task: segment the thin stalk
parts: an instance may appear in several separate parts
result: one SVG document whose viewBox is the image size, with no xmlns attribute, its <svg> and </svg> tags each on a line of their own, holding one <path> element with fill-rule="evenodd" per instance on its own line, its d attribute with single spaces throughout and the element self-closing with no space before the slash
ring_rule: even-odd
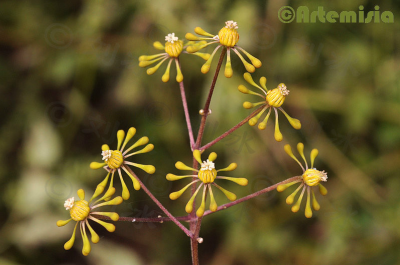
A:
<svg viewBox="0 0 400 265">
<path fill-rule="evenodd" d="M 196 141 L 195 148 L 199 148 L 201 144 L 201 142 L 204 132 L 206 120 L 209 112 L 209 108 L 211 101 L 213 93 L 218 76 L 219 72 L 221 68 L 224 57 L 226 53 L 226 48 L 224 48 L 221 53 L 217 67 L 214 76 L 209 92 L 204 108 L 203 107 L 204 114 L 202 117 L 199 130 Z"/>
<path fill-rule="evenodd" d="M 229 130 L 209 143 L 200 148 L 199 150 L 202 151 L 207 149 L 221 140 L 226 137 L 239 128 L 246 123 L 253 117 L 259 113 L 264 107 L 265 106 L 261 106 L 253 112 L 246 118 Z"/>
<path fill-rule="evenodd" d="M 193 233 L 191 232 L 184 226 L 160 203 L 155 197 L 146 187 L 143 183 L 129 167 L 126 167 L 127 170 L 131 173 L 133 177 L 135 177 L 140 184 L 141 187 L 147 194 L 158 206 L 179 228 L 189 237 L 193 238 Z"/>
<path fill-rule="evenodd" d="M 216 212 L 222 210 L 224 210 L 228 208 L 258 196 L 264 193 L 266 193 L 276 189 L 277 186 L 298 180 L 300 178 L 299 176 L 295 176 L 295 177 L 290 178 L 283 181 L 275 184 L 259 191 L 249 195 L 241 198 L 229 203 L 222 205 L 218 207 Z M 208 210 L 204 213 L 203 217 L 215 212 Z M 196 235 L 194 235 L 194 238 L 196 238 Z"/>
<path fill-rule="evenodd" d="M 168 217 L 151 217 L 147 218 L 127 217 L 119 217 L 118 221 L 132 222 L 134 223 L 149 222 L 160 223 L 166 221 L 173 221 Z M 177 220 L 189 222 L 191 221 L 191 217 L 189 215 L 185 216 L 175 217 Z M 106 216 L 98 215 L 94 215 L 97 219 L 106 220 L 111 220 L 111 218 Z"/>
<path fill-rule="evenodd" d="M 189 135 L 191 150 L 193 151 L 194 146 L 195 144 L 192 127 L 191 124 L 190 117 L 188 109 L 187 100 L 186 98 L 184 85 L 183 81 L 179 83 L 180 90 L 182 101 L 185 117 Z"/>
</svg>

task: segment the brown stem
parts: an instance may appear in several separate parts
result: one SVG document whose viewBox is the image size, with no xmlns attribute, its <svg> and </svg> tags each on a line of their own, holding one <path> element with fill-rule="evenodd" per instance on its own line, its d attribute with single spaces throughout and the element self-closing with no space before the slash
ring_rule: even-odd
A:
<svg viewBox="0 0 400 265">
<path fill-rule="evenodd" d="M 143 183 L 130 168 L 126 166 L 125 168 L 131 173 L 133 177 L 135 177 L 140 184 L 141 187 L 147 194 L 158 206 L 178 227 L 182 229 L 183 233 L 184 231 L 186 235 L 192 238 L 193 237 L 193 233 L 191 232 L 184 226 L 167 210 L 155 197 L 145 186 Z"/>
<path fill-rule="evenodd" d="M 254 193 L 247 196 L 241 198 L 232 202 L 222 205 L 217 208 L 217 211 L 224 210 L 228 208 L 258 196 L 264 193 L 266 193 L 275 189 L 276 189 L 277 186 L 298 180 L 302 177 L 299 176 L 295 176 L 295 177 L 290 178 L 278 183 L 273 185 Z M 214 212 L 208 210 L 204 213 L 203 217 L 204 216 L 208 215 Z M 195 233 L 193 238 L 197 238 L 196 237 Z"/>
<path fill-rule="evenodd" d="M 221 53 L 214 77 L 211 85 L 207 99 L 204 108 L 203 107 L 204 114 L 202 117 L 199 130 L 196 141 L 195 148 L 199 148 L 200 147 L 205 127 L 206 120 L 209 112 L 209 108 L 213 93 L 218 76 L 224 57 L 226 53 L 226 48 L 224 48 Z"/>
<path fill-rule="evenodd" d="M 242 121 L 226 132 L 209 143 L 200 148 L 199 150 L 202 151 L 207 149 L 221 140 L 226 137 L 239 128 L 246 123 L 253 117 L 259 113 L 265 106 L 262 106 L 260 107 L 249 115 L 249 116 Z"/>
<path fill-rule="evenodd" d="M 186 122 L 188 130 L 190 142 L 191 150 L 193 150 L 195 144 L 194 139 L 193 132 L 190 119 L 187 102 L 184 85 L 183 81 L 179 83 L 181 96 L 184 110 Z"/>
<path fill-rule="evenodd" d="M 173 221 L 168 217 L 160 217 L 146 218 L 126 217 L 119 217 L 118 221 L 122 221 L 138 223 L 143 222 L 155 222 L 153 223 L 168 221 Z M 188 214 L 187 216 L 175 217 L 177 220 L 189 222 L 191 221 L 191 218 Z M 106 216 L 99 215 L 95 215 L 97 219 L 106 220 L 111 220 L 111 218 Z"/>
</svg>

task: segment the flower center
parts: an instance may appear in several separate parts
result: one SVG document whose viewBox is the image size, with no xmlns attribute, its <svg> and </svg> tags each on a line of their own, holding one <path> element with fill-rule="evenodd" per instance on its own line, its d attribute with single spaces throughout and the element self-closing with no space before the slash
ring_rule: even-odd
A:
<svg viewBox="0 0 400 265">
<path fill-rule="evenodd" d="M 219 39 L 221 44 L 227 47 L 234 47 L 238 41 L 239 39 L 239 35 L 237 31 L 238 27 L 236 22 L 232 21 L 229 21 L 225 22 L 226 26 L 221 29 L 218 34 Z"/>
<path fill-rule="evenodd" d="M 121 152 L 117 150 L 111 151 L 112 150 L 107 150 L 102 152 L 103 158 L 107 164 L 109 168 L 113 169 L 117 169 L 118 168 L 122 165 L 124 160 Z"/>
<path fill-rule="evenodd" d="M 201 163 L 201 168 L 198 174 L 199 179 L 204 183 L 206 184 L 211 183 L 213 183 L 216 177 L 217 173 L 215 169 L 215 164 L 211 161 L 207 159 L 207 161 L 203 161 L 202 165 Z"/>
<path fill-rule="evenodd" d="M 307 186 L 316 186 L 322 181 L 326 182 L 328 178 L 327 173 L 324 171 L 320 171 L 316 169 L 309 169 L 305 171 L 302 176 L 303 180 Z"/>
<path fill-rule="evenodd" d="M 283 104 L 286 97 L 289 93 L 290 92 L 287 88 L 285 84 L 281 83 L 282 84 L 279 84 L 277 88 L 270 90 L 267 93 L 266 99 L 269 105 L 275 107 L 279 107 Z"/>
<path fill-rule="evenodd" d="M 76 221 L 81 221 L 85 220 L 88 216 L 90 212 L 90 208 L 88 202 L 84 200 L 80 200 L 80 201 L 75 202 L 73 206 L 70 210 L 70 214 L 72 219 Z"/>
</svg>

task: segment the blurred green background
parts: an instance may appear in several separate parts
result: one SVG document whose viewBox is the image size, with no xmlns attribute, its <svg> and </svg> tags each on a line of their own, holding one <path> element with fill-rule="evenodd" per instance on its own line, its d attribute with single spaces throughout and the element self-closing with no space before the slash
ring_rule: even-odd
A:
<svg viewBox="0 0 400 265">
<path fill-rule="evenodd" d="M 139 55 L 157 53 L 151 45 L 173 31 L 181 38 L 197 26 L 216 34 L 227 20 L 238 21 L 240 37 L 239 45 L 263 61 L 263 66 L 252 75 L 256 79 L 266 75 L 269 89 L 284 81 L 290 91 L 284 106 L 290 115 L 301 120 L 303 129 L 295 131 L 281 114 L 281 130 L 285 139 L 280 143 L 274 142 L 272 121 L 264 132 L 246 125 L 210 149 L 219 155 L 217 169 L 236 161 L 240 167 L 229 176 L 249 178 L 249 186 L 241 187 L 229 182 L 224 186 L 241 197 L 298 174 L 302 171 L 283 151 L 283 144 L 305 142 L 307 156 L 313 147 L 320 150 L 315 166 L 328 172 L 327 197 L 317 196 L 322 208 L 310 219 L 304 218 L 304 201 L 300 211 L 294 215 L 285 203 L 289 190 L 279 194 L 275 191 L 204 218 L 200 235 L 205 241 L 200 246 L 200 264 L 222 265 L 229 264 L 400 264 L 400 191 L 400 33 L 400 1 L 229 1 L 225 0 L 83 1 L 22 1 L 2 0 L 0 4 L 0 87 L 1 91 L 0 150 L 0 264 L 101 264 L 191 264 L 189 240 L 174 224 L 117 223 L 117 232 L 109 233 L 101 227 L 94 226 L 102 238 L 87 258 L 81 255 L 82 241 L 78 234 L 74 247 L 67 252 L 62 248 L 74 229 L 72 224 L 58 229 L 55 221 L 69 218 L 62 203 L 83 187 L 89 195 L 105 175 L 103 170 L 89 170 L 89 162 L 100 161 L 101 144 L 116 145 L 116 131 L 134 126 L 138 132 L 134 139 L 147 135 L 156 147 L 153 152 L 135 157 L 135 162 L 156 165 L 157 171 L 153 176 L 135 170 L 147 186 L 174 215 L 181 216 L 190 194 L 185 194 L 177 201 L 170 201 L 168 194 L 184 186 L 187 182 L 170 183 L 164 178 L 167 173 L 180 174 L 174 167 L 175 161 L 192 162 L 174 66 L 169 84 L 160 82 L 165 65 L 151 77 L 137 64 Z M 237 86 L 245 83 L 242 77 L 245 68 L 233 54 L 234 77 L 228 79 L 220 75 L 211 105 L 212 113 L 207 124 L 204 143 L 210 141 L 246 117 L 250 112 L 242 108 L 243 101 L 255 101 L 254 97 L 238 93 Z M 282 23 L 278 18 L 278 10 L 283 6 L 307 6 L 311 11 L 322 5 L 326 11 L 358 11 L 358 5 L 364 5 L 366 11 L 372 10 L 377 3 L 382 11 L 392 11 L 396 23 L 345 24 L 313 23 Z M 203 106 L 216 62 L 207 76 L 200 73 L 202 58 L 182 54 L 181 59 L 187 96 L 194 130 L 198 129 L 200 118 L 198 112 Z M 115 209 L 122 216 L 153 217 L 163 214 L 144 192 L 131 189 L 131 198 Z M 218 193 L 217 202 L 222 205 L 228 201 Z M 120 182 L 116 179 L 115 186 L 120 190 Z"/>
</svg>

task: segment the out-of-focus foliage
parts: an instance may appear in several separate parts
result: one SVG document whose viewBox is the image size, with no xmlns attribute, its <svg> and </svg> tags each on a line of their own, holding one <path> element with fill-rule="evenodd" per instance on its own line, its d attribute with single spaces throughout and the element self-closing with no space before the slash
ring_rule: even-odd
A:
<svg viewBox="0 0 400 265">
<path fill-rule="evenodd" d="M 302 207 L 299 213 L 293 214 L 285 203 L 286 196 L 275 191 L 229 209 L 204 218 L 201 232 L 204 242 L 200 247 L 201 264 L 399 264 L 400 216 L 400 77 L 399 32 L 400 6 L 398 1 L 255 1 L 178 0 L 130 1 L 77 0 L 69 1 L 25 1 L 3 0 L 0 4 L 0 107 L 2 115 L 0 122 L 0 264 L 190 264 L 189 239 L 172 223 L 152 224 L 117 223 L 117 232 L 109 233 L 100 227 L 95 228 L 104 237 L 93 249 L 88 258 L 80 253 L 82 241 L 78 237 L 73 249 L 67 252 L 62 248 L 73 228 L 56 228 L 56 221 L 68 217 L 62 203 L 80 188 L 91 192 L 104 176 L 104 172 L 89 170 L 89 163 L 100 158 L 101 144 L 116 144 L 116 131 L 134 126 L 142 136 L 147 134 L 156 147 L 152 153 L 137 157 L 137 162 L 153 164 L 158 169 L 153 176 L 138 172 L 140 177 L 167 208 L 177 215 L 184 215 L 182 201 L 169 201 L 168 194 L 182 186 L 165 180 L 166 173 L 177 173 L 173 163 L 179 160 L 190 164 L 191 156 L 178 87 L 174 79 L 164 85 L 159 72 L 150 77 L 138 65 L 137 59 L 141 54 L 154 54 L 153 41 L 162 41 L 167 34 L 173 32 L 181 38 L 197 26 L 216 33 L 228 19 L 239 23 L 240 45 L 263 61 L 263 66 L 252 75 L 256 79 L 266 75 L 268 88 L 273 88 L 283 81 L 291 92 L 284 105 L 288 113 L 302 121 L 302 129 L 296 132 L 282 119 L 281 127 L 285 140 L 281 143 L 274 142 L 272 122 L 261 132 L 246 125 L 211 149 L 220 155 L 218 162 L 221 168 L 233 160 L 239 164 L 235 177 L 247 177 L 250 182 L 245 190 L 227 182 L 228 187 L 240 197 L 300 173 L 298 166 L 283 152 L 283 144 L 304 141 L 307 154 L 312 147 L 321 150 L 315 166 L 328 172 L 328 196 L 319 199 L 321 209 L 311 220 L 304 217 Z M 237 91 L 237 85 L 246 83 L 242 77 L 244 69 L 238 58 L 233 57 L 234 76 L 230 79 L 220 76 L 211 105 L 212 112 L 207 125 L 204 142 L 210 141 L 250 114 L 240 106 L 247 98 Z M 283 5 L 308 6 L 311 11 L 322 5 L 326 11 L 358 10 L 360 4 L 367 10 L 372 10 L 379 3 L 381 11 L 389 10 L 394 14 L 395 24 L 283 23 L 278 20 L 278 11 Z M 200 119 L 198 112 L 202 107 L 212 76 L 212 69 L 206 76 L 200 73 L 201 59 L 183 55 L 181 60 L 193 127 L 197 131 Z M 115 210 L 122 216 L 153 217 L 162 213 L 143 192 L 132 190 L 132 197 Z M 227 200 L 217 193 L 217 202 Z"/>
</svg>

